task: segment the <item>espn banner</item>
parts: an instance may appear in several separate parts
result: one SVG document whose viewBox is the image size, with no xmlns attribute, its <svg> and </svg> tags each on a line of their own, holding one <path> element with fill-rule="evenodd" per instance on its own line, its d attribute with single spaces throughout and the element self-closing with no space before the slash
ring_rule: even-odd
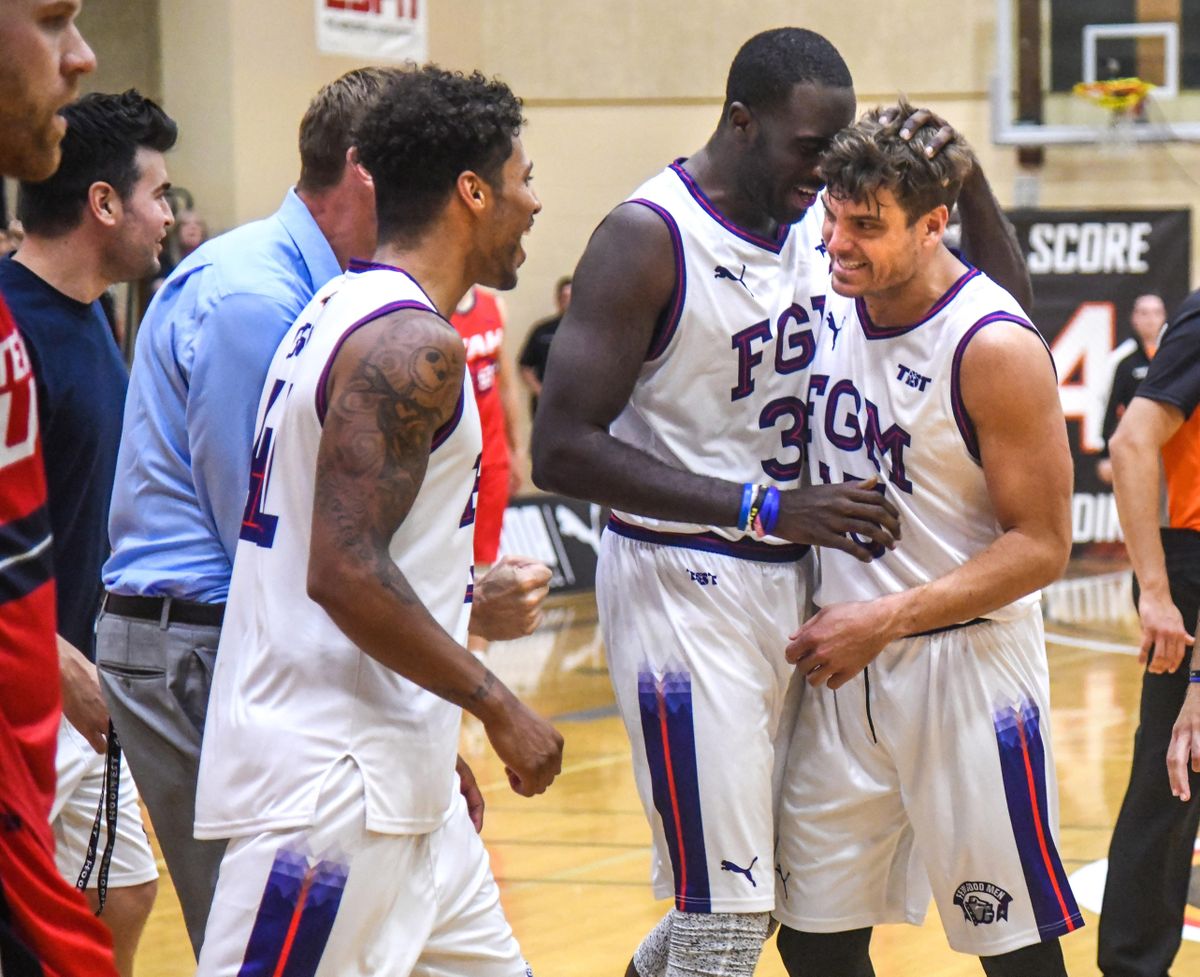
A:
<svg viewBox="0 0 1200 977">
<path fill-rule="evenodd" d="M 1072 513 L 1075 556 L 1093 545 L 1120 541 L 1122 537 L 1111 487 L 1100 481 L 1095 468 L 1103 447 L 1102 426 L 1114 368 L 1133 347 L 1129 318 L 1135 298 L 1148 292 L 1162 296 L 1169 317 L 1189 291 L 1191 252 L 1189 210 L 1014 210 L 1008 214 L 1017 231 L 1032 279 L 1034 302 L 1032 318 L 1051 347 L 1059 377 L 1059 385 L 1075 466 L 1075 490 Z"/>
<path fill-rule="evenodd" d="M 416 61 L 424 63 L 428 55 L 426 8 L 429 0 L 315 0 L 317 46 L 320 53 L 353 57 L 372 63 Z"/>
<path fill-rule="evenodd" d="M 536 558 L 551 568 L 550 591 L 556 593 L 593 590 L 594 586 L 602 525 L 602 511 L 599 505 L 554 495 L 544 495 L 512 499 L 504 512 L 499 555 L 520 555 Z"/>
</svg>

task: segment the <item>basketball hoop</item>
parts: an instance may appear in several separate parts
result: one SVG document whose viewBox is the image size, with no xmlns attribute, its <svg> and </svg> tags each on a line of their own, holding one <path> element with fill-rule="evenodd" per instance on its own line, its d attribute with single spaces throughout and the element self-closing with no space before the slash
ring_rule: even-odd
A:
<svg viewBox="0 0 1200 977">
<path fill-rule="evenodd" d="M 1072 87 L 1073 94 L 1109 112 L 1109 123 L 1104 135 L 1104 141 L 1112 147 L 1129 148 L 1135 143 L 1132 131 L 1133 124 L 1141 119 L 1145 101 L 1156 86 L 1135 77 L 1129 77 L 1087 82 L 1079 82 Z"/>
</svg>

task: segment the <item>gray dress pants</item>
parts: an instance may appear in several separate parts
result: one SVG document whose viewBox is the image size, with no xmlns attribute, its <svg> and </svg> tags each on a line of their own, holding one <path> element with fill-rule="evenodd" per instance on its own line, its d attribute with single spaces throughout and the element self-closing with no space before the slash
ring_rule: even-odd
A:
<svg viewBox="0 0 1200 977">
<path fill-rule="evenodd" d="M 145 803 L 179 899 L 194 952 L 198 957 L 226 842 L 196 840 L 193 836 L 196 791 L 202 735 L 220 630 L 216 627 L 171 623 L 164 627 L 158 623 L 102 612 L 97 625 L 97 662 L 101 686 L 125 756 Z"/>
</svg>

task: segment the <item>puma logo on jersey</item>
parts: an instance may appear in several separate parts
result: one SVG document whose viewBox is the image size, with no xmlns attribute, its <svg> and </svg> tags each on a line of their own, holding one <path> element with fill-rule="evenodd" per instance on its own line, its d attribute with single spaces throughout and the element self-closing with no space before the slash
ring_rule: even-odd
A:
<svg viewBox="0 0 1200 977">
<path fill-rule="evenodd" d="M 720 264 L 714 267 L 714 277 L 718 279 L 727 279 L 741 285 L 751 296 L 753 294 L 744 281 L 744 277 L 746 270 L 746 265 L 742 264 L 741 274 L 736 276 L 728 269 Z"/>
<path fill-rule="evenodd" d="M 826 323 L 832 334 L 831 349 L 836 349 L 836 343 L 841 330 L 840 325 L 836 323 L 832 313 L 826 313 Z"/>
<path fill-rule="evenodd" d="M 924 392 L 931 378 L 917 373 L 901 363 L 898 368 L 896 379 L 904 383 L 908 386 Z"/>
<path fill-rule="evenodd" d="M 689 575 L 691 580 L 697 583 L 701 586 L 718 586 L 717 574 L 704 571 L 692 571 L 688 568 L 686 571 Z"/>
<path fill-rule="evenodd" d="M 745 876 L 752 886 L 756 888 L 757 885 L 752 875 L 751 871 L 757 861 L 757 855 L 747 868 L 743 868 L 728 860 L 721 860 L 720 867 L 722 871 L 734 872 Z"/>
<path fill-rule="evenodd" d="M 780 879 L 783 889 L 784 900 L 788 898 L 787 884 L 791 875 L 790 871 L 787 875 L 784 875 L 782 865 L 778 863 L 775 868 L 776 873 Z"/>
</svg>

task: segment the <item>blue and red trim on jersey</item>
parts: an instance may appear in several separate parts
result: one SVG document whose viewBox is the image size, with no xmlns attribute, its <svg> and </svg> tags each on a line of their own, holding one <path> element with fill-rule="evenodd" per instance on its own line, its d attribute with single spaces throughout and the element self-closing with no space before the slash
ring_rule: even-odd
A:
<svg viewBox="0 0 1200 977">
<path fill-rule="evenodd" d="M 693 198 L 705 213 L 726 230 L 742 240 L 775 254 L 779 254 L 785 245 L 790 231 L 790 225 L 781 225 L 774 239 L 768 238 L 745 229 L 730 221 L 721 213 L 682 165 L 686 160 L 680 157 L 670 165 L 669 169 L 677 175 Z"/>
<path fill-rule="evenodd" d="M 1083 927 L 1083 919 L 1071 889 L 1052 835 L 1048 810 L 1045 751 L 1040 726 L 1040 714 L 1036 705 L 1027 700 L 1014 707 L 998 712 L 993 719 L 1009 817 L 1036 924 L 1042 939 L 1052 939 Z"/>
<path fill-rule="evenodd" d="M 312 864 L 306 855 L 281 849 L 277 854 L 269 874 L 237 977 L 314 977 L 329 938 L 346 885 L 349 871 L 348 864 L 322 860 Z"/>
<path fill-rule="evenodd" d="M 927 313 L 917 322 L 901 328 L 885 328 L 876 326 L 870 316 L 865 300 L 860 297 L 855 300 L 856 310 L 865 337 L 870 340 L 889 339 L 904 335 L 920 327 L 945 309 L 971 280 L 982 275 L 979 270 L 969 265 L 967 269 L 931 307 Z"/>
<path fill-rule="evenodd" d="M 693 720 L 693 703 L 690 674 L 685 671 L 666 672 L 659 680 L 646 668 L 638 673 L 638 695 L 641 720 L 655 807 L 660 816 L 674 875 L 676 909 L 688 912 L 711 912 L 711 896 L 701 810 Z"/>
<path fill-rule="evenodd" d="M 970 340 L 983 328 L 994 322 L 1009 322 L 1029 330 L 1035 334 L 1050 353 L 1048 345 L 1038 330 L 1032 323 L 1018 315 L 1003 311 L 996 311 L 985 316 L 976 322 L 967 330 L 959 341 L 954 353 L 951 365 L 950 392 L 952 409 L 957 426 L 969 453 L 977 463 L 981 460 L 979 451 L 977 434 L 963 400 L 961 388 L 961 364 Z M 1057 375 L 1051 353 L 1051 365 Z"/>
<path fill-rule="evenodd" d="M 364 326 L 394 312 L 406 310 L 419 310 L 438 314 L 435 308 L 413 299 L 388 303 L 374 310 L 355 322 L 345 330 L 333 347 L 321 372 L 315 392 L 316 409 L 319 421 L 323 425 L 327 411 L 327 387 L 329 375 L 340 349 L 353 333 Z"/>
<path fill-rule="evenodd" d="M 792 563 L 801 559 L 809 552 L 810 546 L 791 543 L 772 544 L 748 537 L 738 540 L 730 540 L 713 532 L 683 533 L 666 532 L 624 522 L 615 515 L 610 515 L 606 528 L 620 536 L 639 541 L 718 554 L 744 560 L 771 563 Z"/>
<path fill-rule="evenodd" d="M 23 598 L 53 578 L 52 548 L 48 508 L 43 505 L 26 515 L 0 525 L 0 604 Z"/>
<path fill-rule="evenodd" d="M 686 268 L 681 234 L 673 216 L 661 205 L 643 198 L 634 198 L 627 202 L 646 207 L 658 215 L 665 223 L 669 232 L 673 251 L 675 274 L 675 282 L 671 299 L 657 324 L 645 357 L 647 361 L 655 360 L 663 354 L 669 346 L 681 319 L 687 289 Z"/>
</svg>

